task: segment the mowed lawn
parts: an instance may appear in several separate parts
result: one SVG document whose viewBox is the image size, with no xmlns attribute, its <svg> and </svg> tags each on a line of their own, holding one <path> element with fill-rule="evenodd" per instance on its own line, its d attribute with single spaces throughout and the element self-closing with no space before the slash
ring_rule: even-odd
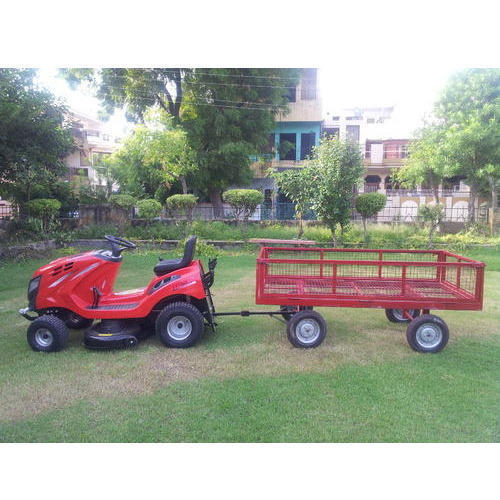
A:
<svg viewBox="0 0 500 500">
<path fill-rule="evenodd" d="M 483 312 L 437 312 L 450 326 L 450 342 L 443 352 L 433 355 L 416 354 L 406 343 L 404 326 L 389 323 L 381 309 L 318 309 L 327 319 L 329 332 L 324 343 L 315 350 L 294 349 L 287 341 L 284 324 L 270 317 L 227 317 L 220 320 L 216 335 L 207 331 L 199 345 L 187 350 L 168 349 L 152 336 L 135 349 L 118 351 L 88 351 L 83 347 L 81 332 L 71 332 L 69 349 L 54 354 L 33 353 L 26 342 L 27 323 L 16 311 L 26 305 L 26 288 L 31 273 L 49 259 L 3 264 L 0 268 L 0 442 L 110 442 L 272 441 L 399 442 L 481 442 L 498 441 L 500 433 L 500 251 L 492 248 L 463 252 L 487 262 L 485 308 Z M 255 254 L 225 254 L 219 259 L 213 291 L 216 308 L 226 311 L 254 308 Z M 142 287 L 150 280 L 159 252 L 126 253 L 116 289 Z"/>
</svg>

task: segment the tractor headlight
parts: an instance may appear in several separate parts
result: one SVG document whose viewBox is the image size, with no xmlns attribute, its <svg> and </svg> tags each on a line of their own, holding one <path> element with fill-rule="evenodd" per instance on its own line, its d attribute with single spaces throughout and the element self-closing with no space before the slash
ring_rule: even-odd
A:
<svg viewBox="0 0 500 500">
<path fill-rule="evenodd" d="M 40 284 L 41 276 L 38 276 L 30 280 L 28 288 L 28 299 L 30 310 L 35 310 L 35 301 L 38 289 Z"/>
</svg>

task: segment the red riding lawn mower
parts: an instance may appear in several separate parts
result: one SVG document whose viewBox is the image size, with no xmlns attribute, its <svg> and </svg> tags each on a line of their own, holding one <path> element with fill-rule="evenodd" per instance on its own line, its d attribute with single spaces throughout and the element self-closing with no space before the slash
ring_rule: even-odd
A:
<svg viewBox="0 0 500 500">
<path fill-rule="evenodd" d="M 216 259 L 209 261 L 209 272 L 204 272 L 201 261 L 193 259 L 197 237 L 191 237 L 186 243 L 182 259 L 160 260 L 153 268 L 155 276 L 145 288 L 114 293 L 113 286 L 122 261 L 122 251 L 135 248 L 135 244 L 122 238 L 106 234 L 105 238 L 111 243 L 111 250 L 97 250 L 57 259 L 38 269 L 33 275 L 28 288 L 28 307 L 19 311 L 26 318 L 31 321 L 27 335 L 28 342 L 35 351 L 53 352 L 63 349 L 68 343 L 69 329 L 85 329 L 84 344 L 90 348 L 133 347 L 154 328 L 163 343 L 171 347 L 189 347 L 199 339 L 206 324 L 214 328 L 214 310 L 210 292 L 214 279 Z M 30 317 L 30 312 L 39 315 Z"/>
</svg>

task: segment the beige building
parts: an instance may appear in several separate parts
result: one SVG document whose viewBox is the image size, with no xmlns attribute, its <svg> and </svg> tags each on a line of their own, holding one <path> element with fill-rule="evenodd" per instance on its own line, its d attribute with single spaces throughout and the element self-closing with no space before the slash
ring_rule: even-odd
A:
<svg viewBox="0 0 500 500">
<path fill-rule="evenodd" d="M 102 161 L 103 158 L 110 155 L 118 149 L 120 145 L 120 139 L 114 136 L 107 131 L 104 123 L 79 113 L 72 111 L 68 118 L 72 126 L 72 133 L 78 148 L 65 158 L 65 163 L 69 170 L 69 177 L 70 179 L 76 175 L 87 177 L 91 184 L 100 185 L 104 184 Z"/>
</svg>

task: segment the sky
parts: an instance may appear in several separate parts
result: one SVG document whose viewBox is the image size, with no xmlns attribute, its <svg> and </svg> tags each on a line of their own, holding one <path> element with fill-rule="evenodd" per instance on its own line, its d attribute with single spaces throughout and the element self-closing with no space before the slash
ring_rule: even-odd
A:
<svg viewBox="0 0 500 500">
<path fill-rule="evenodd" d="M 403 138 L 411 137 L 412 132 L 420 126 L 423 117 L 431 111 L 434 102 L 450 76 L 461 68 L 443 65 L 425 68 L 417 68 L 413 66 L 397 66 L 397 71 L 387 71 L 387 67 L 372 67 L 367 71 L 364 67 L 350 66 L 347 70 L 325 65 L 319 68 L 319 93 L 322 99 L 324 117 L 329 112 L 337 111 L 344 108 L 394 106 L 394 112 L 387 131 L 388 136 Z M 62 78 L 57 77 L 57 70 L 53 68 L 40 68 L 39 73 L 39 82 L 59 97 L 63 98 L 70 108 L 96 119 L 100 105 L 99 101 L 88 92 L 83 90 L 72 90 Z M 124 113 L 118 111 L 107 121 L 105 128 L 115 136 L 123 136 L 130 132 L 132 125 L 125 118 Z"/>
</svg>

